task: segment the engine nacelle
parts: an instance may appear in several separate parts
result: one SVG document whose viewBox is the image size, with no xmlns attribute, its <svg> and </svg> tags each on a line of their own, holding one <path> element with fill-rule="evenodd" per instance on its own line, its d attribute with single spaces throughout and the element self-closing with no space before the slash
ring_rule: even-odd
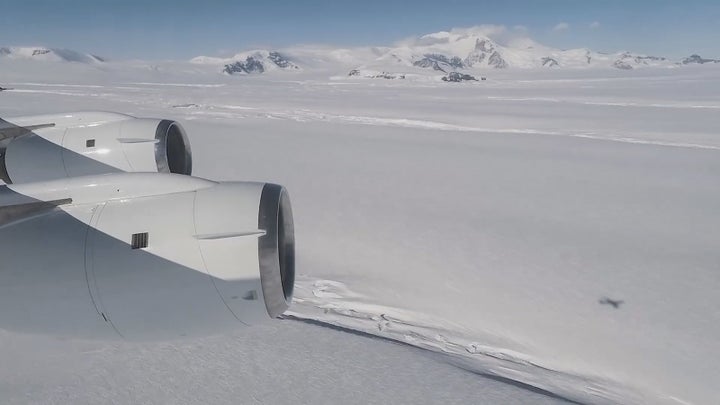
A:
<svg viewBox="0 0 720 405">
<path fill-rule="evenodd" d="M 183 128 L 179 123 L 169 120 L 139 118 L 113 113 L 73 113 L 75 114 L 37 116 L 26 118 L 8 119 L 13 123 L 20 126 L 47 123 L 55 126 L 38 129 L 11 141 L 4 152 L 4 170 L 0 169 L 6 183 L 22 183 L 88 175 L 119 172 L 159 172 L 191 175 L 192 169 L 192 156 L 189 141 Z"/>
<path fill-rule="evenodd" d="M 107 337 L 112 335 L 141 340 L 206 335 L 247 325 L 282 314 L 291 302 L 294 282 L 294 237 L 292 211 L 287 193 L 281 186 L 264 183 L 219 183 L 187 176 L 167 174 L 127 173 L 66 179 L 39 183 L 14 185 L 0 189 L 0 205 L 26 207 L 33 201 L 54 201 L 60 208 L 14 223 L 6 223 L 0 235 L 0 328 L 25 332 L 86 337 Z"/>
</svg>

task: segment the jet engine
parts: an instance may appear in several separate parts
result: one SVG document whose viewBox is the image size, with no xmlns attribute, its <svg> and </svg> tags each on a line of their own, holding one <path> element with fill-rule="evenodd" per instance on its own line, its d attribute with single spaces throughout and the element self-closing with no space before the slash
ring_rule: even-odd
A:
<svg viewBox="0 0 720 405">
<path fill-rule="evenodd" d="M 4 165 L 9 184 L 0 187 L 0 328 L 20 332 L 91 338 L 120 337 L 133 340 L 150 340 L 213 334 L 282 315 L 292 300 L 295 269 L 295 250 L 293 216 L 288 193 L 281 185 L 252 182 L 217 182 L 189 176 L 192 167 L 190 147 L 181 125 L 171 120 L 138 119 L 114 113 L 81 113 L 0 120 L 0 144 L 4 149 Z"/>
<path fill-rule="evenodd" d="M 292 298 L 294 277 L 294 237 L 292 212 L 287 191 L 276 184 L 242 182 L 220 183 L 181 175 L 144 173 L 119 173 L 8 186 L 0 189 L 0 204 L 5 212 L 27 210 L 15 220 L 0 221 L 0 256 L 3 260 L 0 275 L 0 328 L 60 335 L 96 337 L 116 334 L 128 339 L 150 339 L 210 334 L 281 315 L 288 307 Z"/>
<path fill-rule="evenodd" d="M 158 172 L 190 175 L 192 171 L 192 156 L 189 142 L 182 126 L 176 121 L 159 119 L 139 118 L 113 113 L 75 113 L 71 114 L 22 117 L 6 120 L 16 126 L 20 136 L 15 137 L 4 149 L 0 170 L 6 183 L 18 183 L 115 172 Z M 22 133 L 25 123 L 33 123 L 38 129 Z"/>
</svg>

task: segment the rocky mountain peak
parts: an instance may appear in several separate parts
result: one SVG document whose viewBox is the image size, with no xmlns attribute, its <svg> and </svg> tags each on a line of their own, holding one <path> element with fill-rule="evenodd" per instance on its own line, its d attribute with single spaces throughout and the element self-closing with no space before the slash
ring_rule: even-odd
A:
<svg viewBox="0 0 720 405">
<path fill-rule="evenodd" d="M 293 63 L 283 55 L 276 51 L 270 51 L 267 58 L 277 66 L 284 69 L 299 69 L 299 67 Z"/>
<path fill-rule="evenodd" d="M 229 74 L 261 74 L 271 69 L 294 70 L 298 70 L 299 67 L 282 54 L 276 51 L 257 51 L 252 54 L 246 56 L 244 60 L 238 60 L 224 65 L 223 72 Z"/>
<path fill-rule="evenodd" d="M 225 65 L 223 71 L 228 74 L 243 73 L 250 74 L 259 73 L 263 73 L 265 70 L 263 63 L 258 59 L 252 56 L 248 56 L 245 61 L 237 61 L 233 63 Z"/>
<path fill-rule="evenodd" d="M 464 61 L 467 66 L 472 67 L 479 66 L 485 63 L 490 67 L 497 68 L 499 69 L 508 67 L 508 63 L 502 56 L 498 50 L 496 44 L 486 38 L 477 38 L 475 44 L 474 48 L 466 57 Z"/>
<path fill-rule="evenodd" d="M 549 57 L 544 57 L 541 62 L 543 67 L 555 67 L 559 66 L 559 64 L 556 59 Z"/>
<path fill-rule="evenodd" d="M 487 52 L 492 52 L 494 49 L 494 44 L 488 39 L 483 39 L 477 38 L 474 50 L 476 51 Z"/>
<path fill-rule="evenodd" d="M 716 63 L 720 63 L 720 59 L 706 59 L 697 54 L 694 54 L 682 60 L 680 63 L 685 65 L 690 64 L 695 64 Z"/>
<path fill-rule="evenodd" d="M 490 56 L 488 59 L 488 66 L 499 69 L 503 69 L 508 67 L 508 63 L 506 62 L 498 51 L 494 51 Z"/>
<path fill-rule="evenodd" d="M 461 69 L 465 67 L 463 60 L 456 56 L 450 57 L 441 54 L 426 54 L 420 59 L 413 62 L 413 66 L 424 68 L 431 68 L 438 71 L 447 72 L 454 69 Z"/>
</svg>

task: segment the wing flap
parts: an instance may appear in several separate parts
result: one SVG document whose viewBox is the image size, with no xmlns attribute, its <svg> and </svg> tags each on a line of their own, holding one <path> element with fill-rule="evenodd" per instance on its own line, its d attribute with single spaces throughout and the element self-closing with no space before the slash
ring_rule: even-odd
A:
<svg viewBox="0 0 720 405">
<path fill-rule="evenodd" d="M 0 119 L 0 141 L 7 139 L 15 138 L 32 132 L 38 129 L 46 128 L 55 126 L 55 123 L 48 123 L 38 124 L 26 126 L 19 126 L 8 122 L 4 120 Z"/>
<path fill-rule="evenodd" d="M 35 217 L 51 212 L 59 206 L 71 204 L 73 199 L 67 198 L 65 199 L 61 199 L 49 201 L 41 201 L 9 205 L 0 207 L 0 229 L 4 228 Z"/>
</svg>

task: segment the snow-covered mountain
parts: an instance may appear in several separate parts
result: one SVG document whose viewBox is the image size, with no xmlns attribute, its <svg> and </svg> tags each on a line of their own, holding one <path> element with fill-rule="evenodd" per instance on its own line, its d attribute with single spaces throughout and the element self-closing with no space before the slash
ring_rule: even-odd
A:
<svg viewBox="0 0 720 405">
<path fill-rule="evenodd" d="M 104 62 L 104 59 L 98 56 L 67 49 L 38 47 L 0 47 L 0 58 L 19 59 L 43 61 L 66 62 L 95 63 Z"/>
<path fill-rule="evenodd" d="M 354 76 L 372 78 L 409 77 L 413 75 L 444 74 L 463 71 L 468 72 L 490 69 L 520 69 L 611 68 L 625 70 L 648 67 L 675 67 L 688 64 L 715 63 L 715 59 L 705 59 L 697 55 L 676 61 L 663 57 L 625 51 L 610 53 L 597 52 L 586 48 L 570 49 L 558 49 L 541 44 L 527 37 L 523 31 L 509 30 L 500 26 L 477 26 L 433 33 L 403 40 L 391 46 L 344 48 L 318 47 L 292 47 L 278 51 L 258 50 L 240 53 L 230 58 L 217 58 L 201 56 L 193 59 L 193 63 L 218 65 L 219 70 L 228 73 L 261 73 L 271 70 L 319 69 Z M 272 55 L 282 55 L 281 64 L 274 60 Z"/>
<path fill-rule="evenodd" d="M 239 53 L 230 58 L 220 58 L 201 56 L 192 59 L 191 62 L 197 64 L 212 64 L 223 65 L 223 72 L 229 74 L 257 74 L 275 70 L 300 70 L 299 66 L 292 62 L 288 57 L 277 51 L 261 50 L 254 50 L 252 51 Z"/>
<path fill-rule="evenodd" d="M 411 66 L 447 72 L 458 70 L 522 68 L 572 68 L 595 67 L 613 67 L 623 69 L 630 69 L 647 66 L 672 66 L 674 63 L 665 58 L 625 52 L 607 54 L 593 51 L 586 48 L 563 50 L 542 45 L 529 38 L 516 35 L 510 35 L 504 30 L 497 27 L 476 27 L 427 34 L 404 42 L 388 49 L 374 61 L 366 61 L 367 65 L 389 63 L 399 66 Z"/>
<path fill-rule="evenodd" d="M 389 46 L 343 48 L 327 46 L 295 46 L 277 50 L 267 49 L 257 49 L 238 53 L 229 57 L 198 56 L 189 61 L 194 67 L 188 69 L 237 75 L 249 75 L 273 72 L 316 72 L 336 76 L 389 79 L 420 78 L 438 80 L 453 72 L 483 76 L 482 70 L 509 69 L 575 69 L 598 68 L 628 70 L 649 67 L 678 67 L 687 65 L 720 63 L 720 59 L 708 59 L 695 54 L 680 60 L 673 60 L 660 56 L 647 55 L 626 51 L 610 53 L 599 52 L 585 48 L 569 49 L 559 49 L 541 44 L 528 37 L 523 30 L 510 30 L 500 26 L 478 26 L 469 28 L 458 28 L 406 39 Z M 38 47 L 0 47 L 0 60 L 72 62 L 87 64 L 100 64 L 105 60 L 95 55 L 67 49 Z"/>
<path fill-rule="evenodd" d="M 720 59 L 710 59 L 702 58 L 700 55 L 694 54 L 682 60 L 681 63 L 685 65 L 692 64 L 697 64 L 716 63 L 720 63 Z"/>
</svg>

